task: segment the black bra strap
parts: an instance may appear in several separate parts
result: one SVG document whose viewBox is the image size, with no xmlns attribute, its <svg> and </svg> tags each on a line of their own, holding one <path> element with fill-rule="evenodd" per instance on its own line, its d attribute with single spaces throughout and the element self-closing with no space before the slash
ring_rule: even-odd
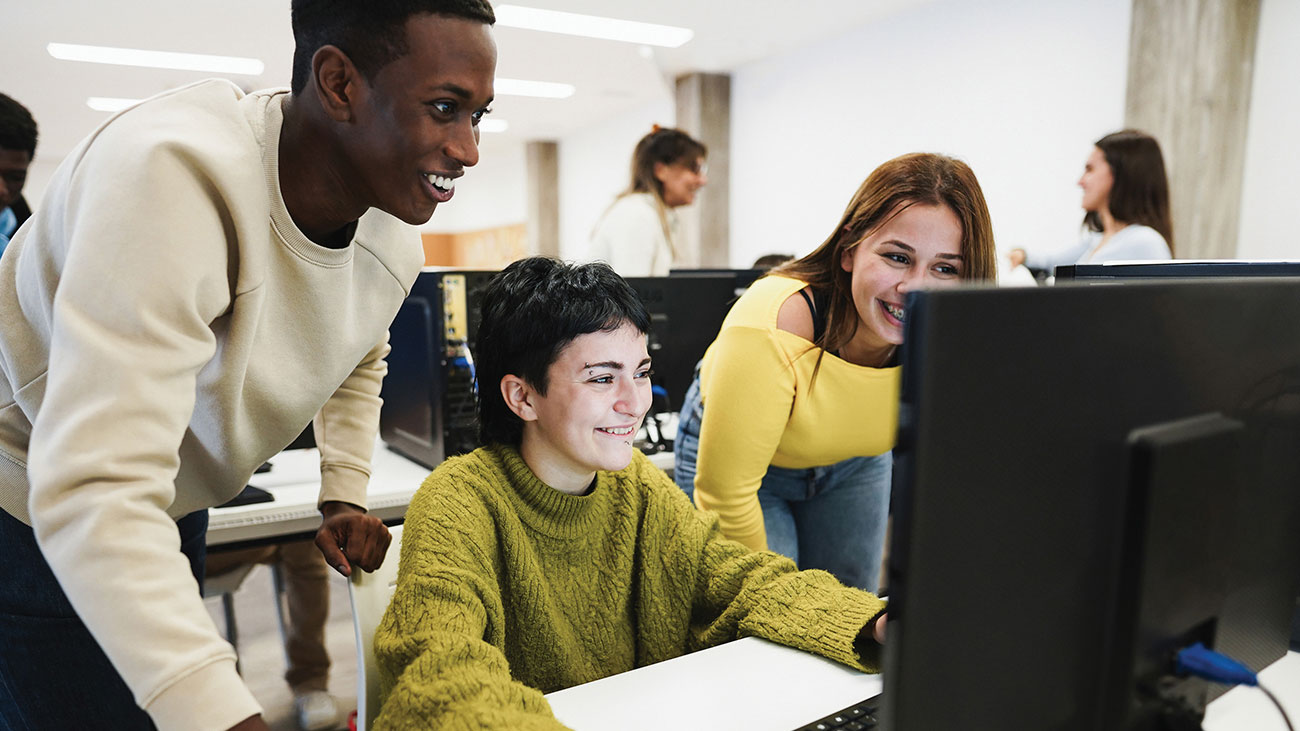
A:
<svg viewBox="0 0 1300 731">
<path fill-rule="evenodd" d="M 824 315 L 820 312 L 814 297 L 809 295 L 807 287 L 799 290 L 799 294 L 803 297 L 809 309 L 813 322 L 814 327 L 813 342 L 819 344 L 825 331 L 826 325 L 826 321 Z"/>
</svg>

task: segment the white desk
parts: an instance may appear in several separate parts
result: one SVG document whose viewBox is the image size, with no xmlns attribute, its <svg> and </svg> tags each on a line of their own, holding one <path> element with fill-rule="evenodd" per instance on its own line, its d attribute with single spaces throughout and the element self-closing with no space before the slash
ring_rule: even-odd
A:
<svg viewBox="0 0 1300 731">
<path fill-rule="evenodd" d="M 881 676 L 864 674 L 829 660 L 757 638 L 747 638 L 546 695 L 558 720 L 576 731 L 595 731 L 617 727 L 620 731 L 705 730 L 711 731 L 754 730 L 789 731 L 882 691 Z"/>
<path fill-rule="evenodd" d="M 316 505 L 320 487 L 319 451 L 314 448 L 282 452 L 271 459 L 272 471 L 253 475 L 250 484 L 268 491 L 275 497 L 273 501 L 210 510 L 207 543 L 209 549 L 252 541 L 263 541 L 281 536 L 313 534 L 320 527 L 321 517 Z M 381 442 L 377 442 L 372 460 L 372 473 L 367 495 L 369 513 L 387 522 L 400 520 L 404 515 L 410 499 L 431 471 L 391 451 Z"/>
<path fill-rule="evenodd" d="M 596 731 L 616 727 L 623 731 L 658 731 L 662 729 L 724 731 L 789 731 L 882 691 L 881 677 L 863 674 L 831 661 L 756 638 L 746 638 L 731 643 L 546 695 L 558 720 L 577 731 Z M 1259 689 L 1238 687 L 1210 704 L 1203 727 L 1206 731 L 1284 731 L 1285 725 L 1274 707 Z M 1300 721 L 1300 653 L 1292 652 L 1262 672 L 1260 680 L 1276 694 L 1294 721 Z"/>
</svg>

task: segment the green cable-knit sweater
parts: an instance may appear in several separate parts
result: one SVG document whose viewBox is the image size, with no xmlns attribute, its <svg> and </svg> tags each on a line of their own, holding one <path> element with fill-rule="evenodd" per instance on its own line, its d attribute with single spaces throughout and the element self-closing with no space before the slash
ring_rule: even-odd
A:
<svg viewBox="0 0 1300 731">
<path fill-rule="evenodd" d="M 721 536 L 716 515 L 696 510 L 666 475 L 638 452 L 625 470 L 598 473 L 594 488 L 581 497 L 563 493 L 540 482 L 513 448 L 498 445 L 448 460 L 430 475 L 413 499 L 406 515 L 396 593 L 374 637 L 383 699 L 376 729 L 562 729 L 542 695 L 746 636 L 758 636 L 874 672 L 878 652 L 866 626 L 885 606 L 876 596 L 844 586 L 826 571 L 798 571 L 791 560 L 771 552 L 754 552 Z"/>
</svg>

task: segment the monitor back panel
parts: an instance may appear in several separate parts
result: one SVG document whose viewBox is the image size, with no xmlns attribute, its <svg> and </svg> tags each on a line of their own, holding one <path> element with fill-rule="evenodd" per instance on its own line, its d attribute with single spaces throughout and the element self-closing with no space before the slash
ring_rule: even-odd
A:
<svg viewBox="0 0 1300 731">
<path fill-rule="evenodd" d="M 1115 652 L 1118 596 L 1129 467 L 1126 439 L 1133 429 L 1216 412 L 1245 423 L 1242 484 L 1250 487 L 1239 499 L 1240 511 L 1221 516 L 1243 540 L 1219 630 L 1220 647 L 1258 664 L 1281 655 L 1295 592 L 1275 572 L 1300 575 L 1294 495 L 1300 478 L 1300 281 L 1258 281 L 1023 289 L 975 289 L 926 292 L 909 299 L 899 443 L 895 453 L 894 532 L 887 577 L 893 600 L 886 654 L 886 705 L 892 729 L 1097 728 L 1100 699 L 1114 696 L 1107 661 Z M 1290 505 L 1270 515 L 1265 505 Z"/>
</svg>

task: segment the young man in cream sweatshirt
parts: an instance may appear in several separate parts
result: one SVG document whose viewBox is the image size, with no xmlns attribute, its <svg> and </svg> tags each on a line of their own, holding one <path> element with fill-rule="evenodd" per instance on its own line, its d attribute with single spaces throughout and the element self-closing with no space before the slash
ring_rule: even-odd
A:
<svg viewBox="0 0 1300 731">
<path fill-rule="evenodd" d="M 316 543 L 339 572 L 377 567 L 388 541 L 386 529 L 363 511 L 390 323 L 422 264 L 422 249 L 412 229 L 452 197 L 455 179 L 477 162 L 478 122 L 492 100 L 496 50 L 489 29 L 495 18 L 486 0 L 397 0 L 380 4 L 330 0 L 293 0 L 295 51 L 292 89 L 245 94 L 227 81 L 206 81 L 165 93 L 113 116 L 69 155 L 50 183 L 39 211 L 0 258 L 0 550 L 7 562 L 0 586 L 0 728 L 265 729 L 259 707 L 235 670 L 235 654 L 210 621 L 194 577 L 201 572 L 205 510 L 237 494 L 257 466 L 289 443 L 312 419 L 321 456 L 323 522 Z"/>
</svg>

